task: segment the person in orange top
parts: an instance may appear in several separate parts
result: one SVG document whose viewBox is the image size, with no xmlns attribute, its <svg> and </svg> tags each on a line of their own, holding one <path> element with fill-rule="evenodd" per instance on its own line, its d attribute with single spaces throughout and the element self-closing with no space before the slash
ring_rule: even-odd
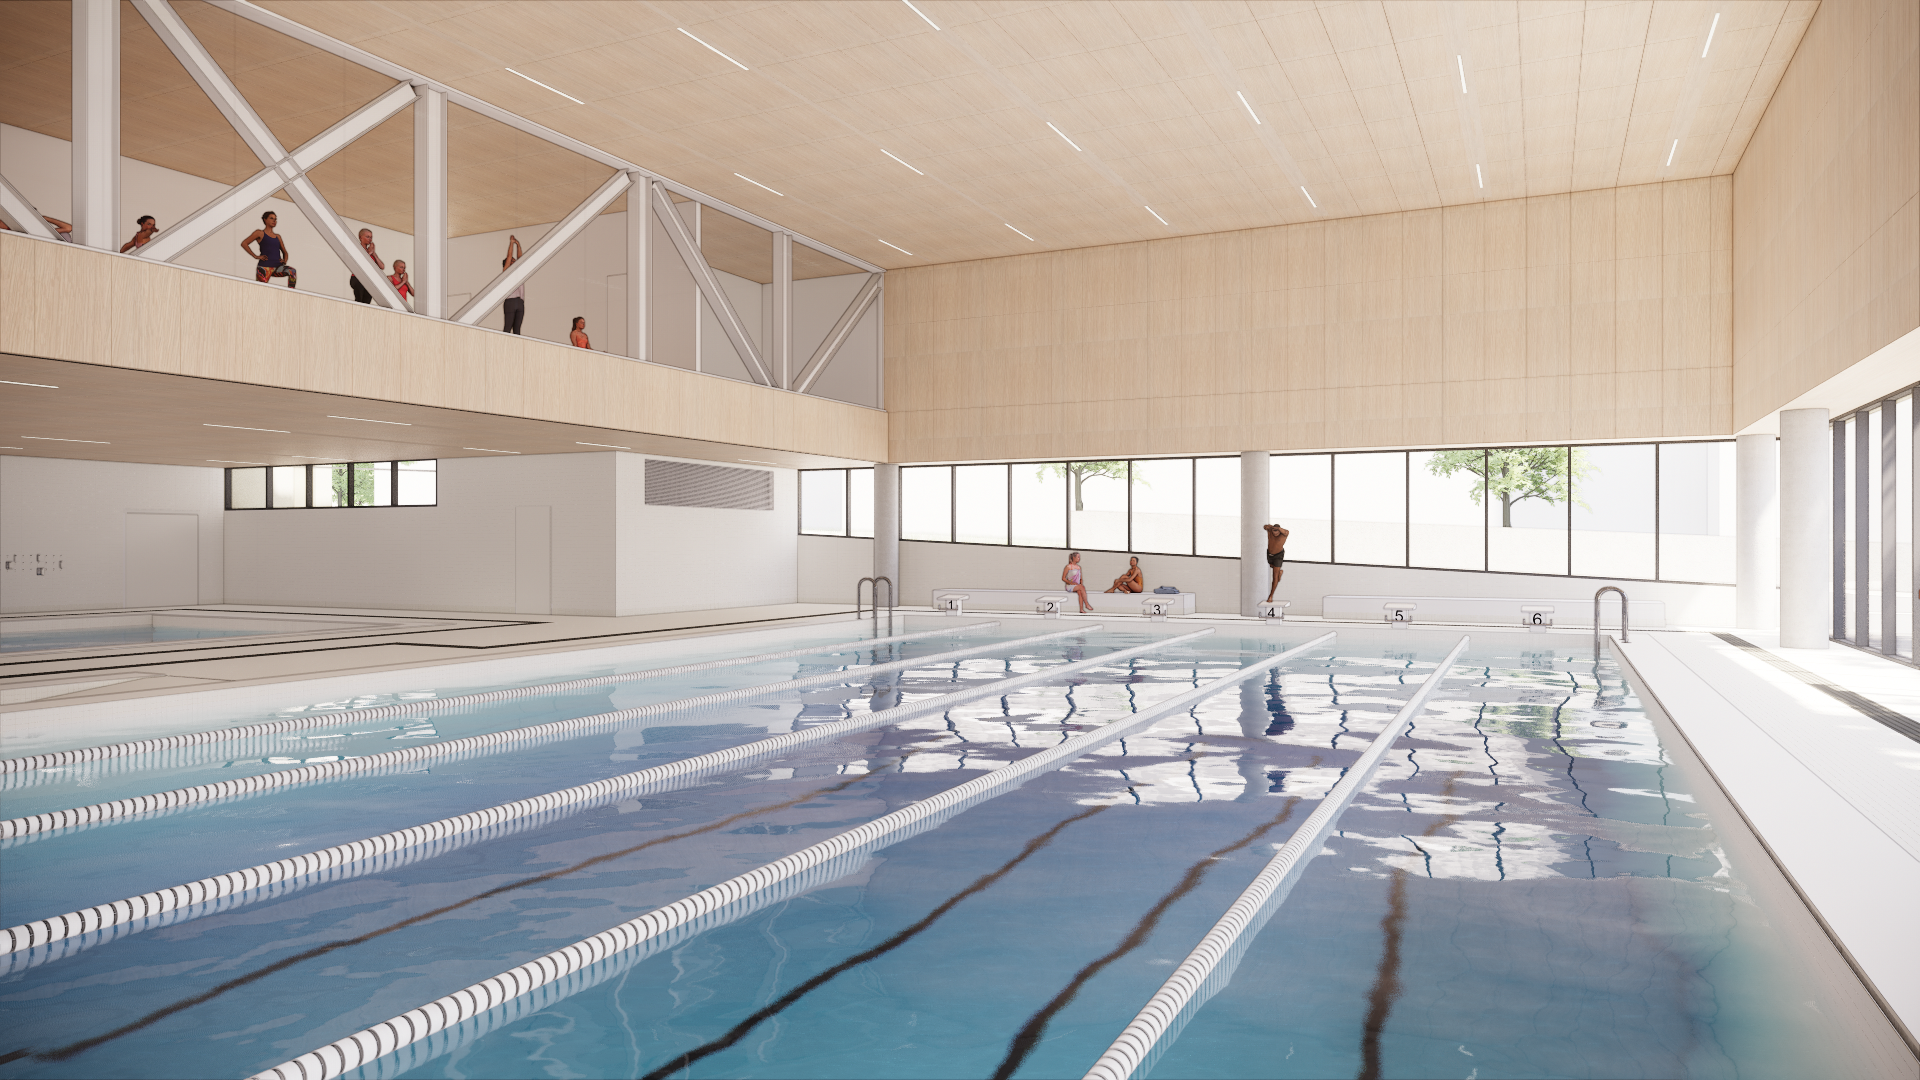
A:
<svg viewBox="0 0 1920 1080">
<path fill-rule="evenodd" d="M 577 316 L 573 319 L 570 337 L 571 344 L 579 348 L 592 349 L 589 338 L 585 330 L 585 321 L 584 317 Z"/>
</svg>

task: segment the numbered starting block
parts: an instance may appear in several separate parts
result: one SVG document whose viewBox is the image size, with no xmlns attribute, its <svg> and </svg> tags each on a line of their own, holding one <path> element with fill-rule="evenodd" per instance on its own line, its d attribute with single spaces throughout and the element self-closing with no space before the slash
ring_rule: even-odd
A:
<svg viewBox="0 0 1920 1080">
<path fill-rule="evenodd" d="M 1058 619 L 1064 610 L 1064 605 L 1069 601 L 1070 597 L 1063 595 L 1044 595 L 1036 598 L 1036 612 L 1046 618 Z"/>
<path fill-rule="evenodd" d="M 1150 617 L 1152 621 L 1166 621 L 1167 615 L 1176 609 L 1179 599 L 1175 596 L 1166 596 L 1149 596 L 1142 601 L 1142 607 L 1143 613 Z"/>
<path fill-rule="evenodd" d="M 1256 612 L 1259 618 L 1266 622 L 1284 621 L 1286 616 L 1285 609 L 1289 608 L 1291 601 L 1277 601 L 1263 602 L 1256 604 Z"/>
<path fill-rule="evenodd" d="M 963 614 L 964 603 L 968 598 L 968 594 L 954 593 L 943 593 L 935 598 L 935 605 L 943 614 L 951 616 L 959 616 Z"/>
<path fill-rule="evenodd" d="M 1416 604 L 1396 601 L 1384 604 L 1384 621 L 1396 628 L 1405 628 L 1413 623 L 1413 613 L 1417 608 Z"/>
<path fill-rule="evenodd" d="M 1526 627 L 1530 633 L 1544 633 L 1553 626 L 1554 606 L 1521 606 L 1521 624 Z"/>
</svg>

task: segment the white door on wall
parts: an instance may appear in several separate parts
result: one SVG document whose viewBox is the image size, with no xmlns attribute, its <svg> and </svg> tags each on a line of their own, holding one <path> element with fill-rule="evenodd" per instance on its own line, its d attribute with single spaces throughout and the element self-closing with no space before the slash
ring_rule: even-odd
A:
<svg viewBox="0 0 1920 1080">
<path fill-rule="evenodd" d="M 131 607 L 187 606 L 198 603 L 199 567 L 198 563 L 199 517 L 196 513 L 127 513 L 126 604 Z"/>
<path fill-rule="evenodd" d="M 520 506 L 515 508 L 514 612 L 524 614 L 551 614 L 551 514 L 549 506 Z"/>
</svg>

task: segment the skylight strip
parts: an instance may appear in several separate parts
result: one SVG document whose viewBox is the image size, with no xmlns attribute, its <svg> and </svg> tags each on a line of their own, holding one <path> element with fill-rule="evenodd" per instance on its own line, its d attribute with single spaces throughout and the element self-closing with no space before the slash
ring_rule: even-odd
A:
<svg viewBox="0 0 1920 1080">
<path fill-rule="evenodd" d="M 553 87 L 516 70 L 509 67 L 505 70 L 578 104 L 586 104 L 585 102 Z"/>
<path fill-rule="evenodd" d="M 786 197 L 780 192 L 743 175 L 735 172 L 735 176 L 781 197 Z"/>
<path fill-rule="evenodd" d="M 1051 129 L 1065 141 L 1074 149 L 1078 152 L 1082 149 L 1075 143 L 1058 128 L 1050 122 L 1046 122 L 1047 126 Z"/>
<path fill-rule="evenodd" d="M 745 65 L 701 39 L 684 28 L 676 28 L 680 32 L 744 71 L 751 70 Z"/>
<path fill-rule="evenodd" d="M 901 0 L 905 4 L 924 20 L 930 26 L 938 32 L 942 28 L 909 0 Z"/>
<path fill-rule="evenodd" d="M 892 159 L 920 175 L 926 175 L 921 171 L 883 148 L 882 147 L 881 152 Z"/>
</svg>

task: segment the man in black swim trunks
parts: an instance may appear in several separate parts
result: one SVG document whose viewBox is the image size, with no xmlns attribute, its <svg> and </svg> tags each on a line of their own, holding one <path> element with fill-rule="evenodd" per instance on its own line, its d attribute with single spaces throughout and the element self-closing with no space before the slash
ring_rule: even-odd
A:
<svg viewBox="0 0 1920 1080">
<path fill-rule="evenodd" d="M 1262 525 L 1267 535 L 1268 541 L 1267 561 L 1272 570 L 1270 589 L 1267 601 L 1271 602 L 1284 573 L 1284 547 L 1290 531 L 1276 524 Z"/>
</svg>

